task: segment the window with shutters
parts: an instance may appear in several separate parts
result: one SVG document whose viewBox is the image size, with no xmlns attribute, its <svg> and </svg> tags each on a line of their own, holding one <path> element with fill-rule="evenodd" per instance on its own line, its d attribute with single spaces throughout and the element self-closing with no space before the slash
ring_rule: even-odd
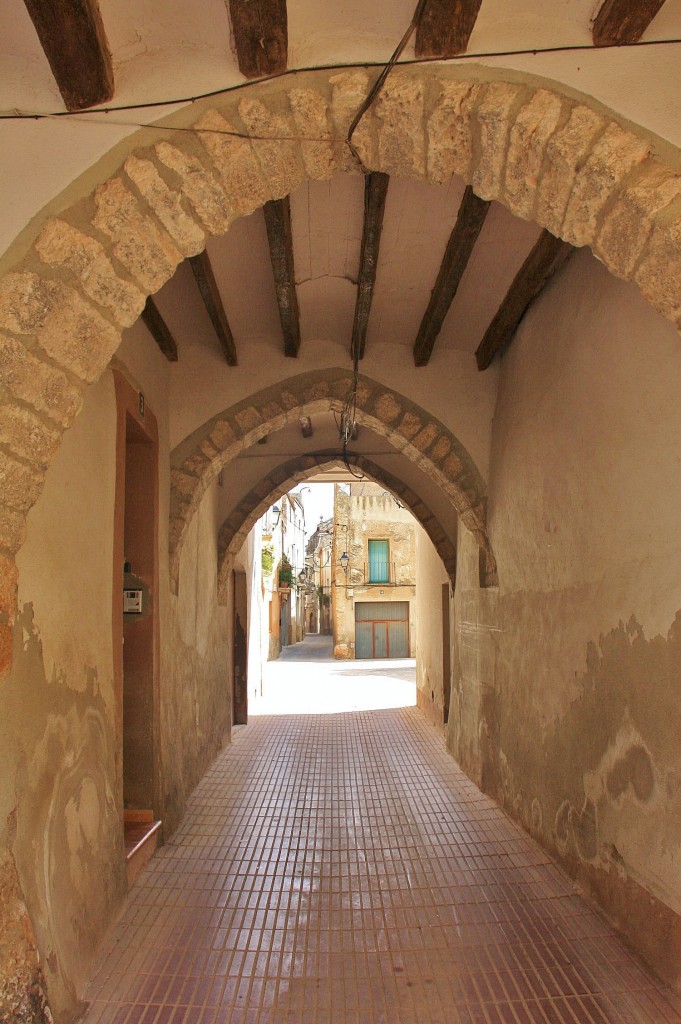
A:
<svg viewBox="0 0 681 1024">
<path fill-rule="evenodd" d="M 369 569 L 369 583 L 389 583 L 389 544 L 387 540 L 368 540 Z"/>
</svg>

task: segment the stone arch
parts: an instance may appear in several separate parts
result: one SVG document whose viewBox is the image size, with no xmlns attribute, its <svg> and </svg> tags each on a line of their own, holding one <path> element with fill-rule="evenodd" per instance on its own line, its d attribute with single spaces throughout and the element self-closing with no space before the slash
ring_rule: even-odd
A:
<svg viewBox="0 0 681 1024">
<path fill-rule="evenodd" d="M 172 454 L 170 525 L 170 566 L 172 586 L 177 589 L 180 553 L 186 528 L 208 486 L 226 464 L 265 435 L 281 428 L 303 414 L 312 416 L 321 412 L 340 411 L 352 381 L 351 370 L 337 368 L 304 373 L 255 394 L 208 421 L 181 444 Z M 356 419 L 387 439 L 447 494 L 465 526 L 472 532 L 485 556 L 485 567 L 481 577 L 485 585 L 496 585 L 496 565 L 486 530 L 486 491 L 484 482 L 469 453 L 450 430 L 426 411 L 400 394 L 361 374 L 357 387 Z"/>
<path fill-rule="evenodd" d="M 237 505 L 223 523 L 218 536 L 218 595 L 221 603 L 226 603 L 228 582 L 234 559 L 253 526 L 274 501 L 296 484 L 309 478 L 311 474 L 335 465 L 340 461 L 338 452 L 320 451 L 299 456 L 282 464 L 268 474 L 265 480 L 250 491 Z M 362 455 L 351 453 L 347 456 L 350 464 L 395 494 L 423 527 L 441 558 L 454 587 L 456 579 L 456 549 L 436 517 L 415 491 L 393 475 Z"/>
<path fill-rule="evenodd" d="M 305 180 L 356 170 L 344 142 L 349 125 L 378 72 L 355 68 L 288 75 L 225 95 L 218 104 L 198 103 L 154 128 L 130 139 L 128 157 L 111 177 L 61 211 L 57 218 L 36 217 L 34 240 L 0 281 L 0 540 L 0 677 L 9 671 L 17 584 L 14 557 L 25 536 L 25 517 L 41 492 L 45 472 L 80 407 L 82 390 L 100 376 L 121 341 L 121 331 L 137 319 L 147 298 L 171 277 L 180 261 L 203 250 L 207 236 L 226 232 L 234 219 L 292 191 Z M 483 199 L 498 200 L 518 216 L 532 220 L 575 245 L 588 245 L 614 275 L 635 281 L 646 299 L 670 321 L 681 321 L 681 178 L 678 152 L 662 154 L 652 136 L 628 125 L 593 100 L 531 76 L 491 69 L 426 64 L 395 69 L 355 132 L 354 141 L 367 168 L 437 183 L 459 174 Z"/>
</svg>

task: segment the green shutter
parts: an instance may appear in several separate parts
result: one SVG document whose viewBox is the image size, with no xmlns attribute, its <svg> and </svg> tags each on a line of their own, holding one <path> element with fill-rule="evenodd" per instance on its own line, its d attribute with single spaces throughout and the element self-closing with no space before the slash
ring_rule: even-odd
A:
<svg viewBox="0 0 681 1024">
<path fill-rule="evenodd" d="M 389 553 L 389 546 L 387 540 L 369 540 L 368 544 L 369 562 L 369 583 L 389 583 L 389 565 L 388 561 Z"/>
</svg>

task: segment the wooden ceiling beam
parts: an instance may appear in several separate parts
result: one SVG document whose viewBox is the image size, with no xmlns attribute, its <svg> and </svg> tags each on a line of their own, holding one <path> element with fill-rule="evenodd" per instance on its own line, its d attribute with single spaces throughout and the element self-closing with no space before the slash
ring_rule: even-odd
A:
<svg viewBox="0 0 681 1024">
<path fill-rule="evenodd" d="M 268 238 L 278 306 L 284 341 L 284 350 L 287 357 L 297 357 L 300 345 L 300 317 L 295 282 L 291 217 L 289 197 L 278 200 L 272 200 L 265 203 L 263 209 Z"/>
<path fill-rule="evenodd" d="M 246 78 L 252 79 L 277 74 L 287 70 L 287 7 L 286 0 L 229 0 L 229 6 L 233 37 L 239 69 Z"/>
<path fill-rule="evenodd" d="M 491 204 L 477 197 L 471 187 L 467 185 L 460 205 L 455 225 L 451 233 L 431 296 L 414 344 L 413 355 L 415 366 L 425 366 L 428 362 L 445 318 L 451 306 Z"/>
<path fill-rule="evenodd" d="M 97 0 L 24 0 L 27 9 L 67 109 L 71 111 L 83 110 L 110 100 L 114 92 L 114 79 L 110 52 Z"/>
<path fill-rule="evenodd" d="M 161 351 L 169 362 L 178 362 L 178 351 L 176 342 L 170 330 L 161 315 L 153 299 L 150 295 L 141 314 L 142 319 Z"/>
<path fill-rule="evenodd" d="M 593 42 L 596 47 L 602 47 L 632 44 L 639 40 L 663 5 L 665 0 L 605 0 L 593 22 Z"/>
<path fill-rule="evenodd" d="M 203 250 L 200 254 L 188 258 L 204 304 L 219 341 L 228 365 L 237 366 L 237 357 L 235 341 L 229 325 L 207 250 Z"/>
<path fill-rule="evenodd" d="M 427 0 L 416 30 L 415 51 L 417 57 L 432 57 L 446 59 L 465 52 L 483 0 Z"/>
<path fill-rule="evenodd" d="M 357 289 L 357 294 L 351 345 L 352 359 L 358 349 L 360 360 L 364 354 L 368 324 L 374 289 L 379 253 L 386 198 L 389 184 L 389 175 L 381 172 L 373 172 L 365 175 L 364 202 L 364 216 Z"/>
<path fill-rule="evenodd" d="M 529 306 L 552 277 L 574 252 L 574 247 L 544 230 L 518 273 L 476 352 L 476 358 L 479 371 L 488 368 L 495 356 L 509 344 Z"/>
</svg>

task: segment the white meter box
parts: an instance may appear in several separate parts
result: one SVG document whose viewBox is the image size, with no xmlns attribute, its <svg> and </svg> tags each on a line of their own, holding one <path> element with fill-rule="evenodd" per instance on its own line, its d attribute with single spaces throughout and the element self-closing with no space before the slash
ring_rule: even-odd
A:
<svg viewBox="0 0 681 1024">
<path fill-rule="evenodd" d="M 123 593 L 124 597 L 124 604 L 123 609 L 124 613 L 141 614 L 142 612 L 142 589 L 124 589 Z"/>
</svg>

